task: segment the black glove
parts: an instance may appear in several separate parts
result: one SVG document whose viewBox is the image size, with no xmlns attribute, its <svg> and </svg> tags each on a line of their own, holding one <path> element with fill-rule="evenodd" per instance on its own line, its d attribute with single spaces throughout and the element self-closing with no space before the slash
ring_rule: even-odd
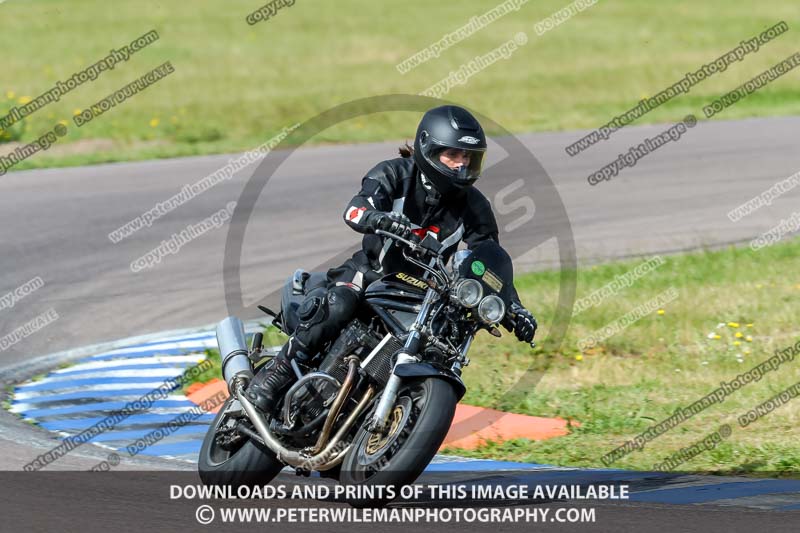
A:
<svg viewBox="0 0 800 533">
<path fill-rule="evenodd" d="M 537 321 L 530 312 L 518 303 L 513 302 L 510 307 L 502 324 L 510 331 L 513 331 L 518 339 L 523 342 L 530 343 L 533 341 L 538 325 Z"/>
<path fill-rule="evenodd" d="M 391 233 L 400 237 L 408 239 L 413 235 L 411 226 L 411 222 L 405 214 L 394 212 L 368 211 L 363 215 L 365 219 L 364 224 L 368 226 L 373 230 L 382 230 Z"/>
</svg>

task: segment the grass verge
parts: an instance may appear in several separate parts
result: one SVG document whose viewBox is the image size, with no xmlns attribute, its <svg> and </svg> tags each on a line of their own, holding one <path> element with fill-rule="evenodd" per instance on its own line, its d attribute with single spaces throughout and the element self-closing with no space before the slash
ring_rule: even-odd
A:
<svg viewBox="0 0 800 533">
<path fill-rule="evenodd" d="M 31 142 L 63 120 L 69 133 L 45 153 L 37 153 L 14 169 L 70 165 L 242 151 L 259 145 L 283 129 L 352 99 L 383 94 L 420 93 L 480 55 L 485 55 L 524 31 L 529 42 L 452 88 L 446 98 L 484 113 L 513 132 L 595 128 L 669 86 L 777 22 L 787 21 L 790 31 L 635 122 L 676 122 L 689 113 L 701 114 L 702 107 L 795 52 L 796 5 L 784 0 L 764 0 L 755 11 L 750 4 L 710 0 L 701 3 L 684 0 L 656 3 L 625 0 L 600 1 L 539 36 L 535 25 L 570 3 L 564 0 L 529 1 L 403 75 L 395 66 L 501 3 L 497 0 L 470 0 L 456 4 L 413 0 L 394 4 L 345 1 L 306 0 L 284 8 L 267 21 L 248 26 L 244 17 L 265 3 L 247 0 L 224 5 L 212 0 L 196 0 L 190 10 L 178 3 L 144 0 L 137 2 L 73 1 L 44 0 L 3 3 L 0 48 L 15 51 L 5 55 L 0 83 L 0 108 L 19 104 L 42 93 L 153 28 L 161 39 L 24 120 L 25 124 L 9 131 L 23 143 Z M 411 138 L 419 115 L 406 113 L 383 113 L 351 120 L 318 135 L 313 142 L 358 142 Z M 800 78 L 790 73 L 714 117 L 723 119 L 800 114 Z M 73 114 L 94 104 L 165 61 L 171 61 L 176 72 L 80 128 L 72 123 Z"/>
<path fill-rule="evenodd" d="M 570 466 L 606 468 L 600 457 L 673 414 L 678 407 L 686 407 L 774 355 L 774 351 L 794 345 L 800 338 L 796 317 L 800 314 L 800 280 L 794 268 L 800 249 L 799 239 L 754 252 L 747 247 L 663 257 L 663 264 L 622 291 L 573 317 L 567 336 L 559 348 L 543 342 L 533 353 L 508 335 L 499 340 L 486 336 L 478 339 L 472 351 L 472 365 L 464 374 L 468 388 L 465 403 L 530 415 L 560 417 L 581 422 L 570 435 L 541 442 L 515 440 L 503 443 L 489 443 L 475 451 L 456 450 L 465 455 Z M 798 361 L 792 360 L 745 386 L 632 453 L 609 465 L 614 468 L 649 470 L 675 452 L 698 441 L 726 422 L 733 428 L 730 437 L 679 466 L 676 470 L 718 473 L 760 473 L 766 475 L 797 475 L 800 471 L 799 400 L 794 400 L 742 429 L 736 418 L 799 381 Z M 546 272 L 522 276 L 516 281 L 523 301 L 534 310 L 543 325 L 551 321 L 558 292 L 558 273 Z M 590 349 L 579 351 L 577 342 L 672 287 L 679 297 Z M 585 297 L 644 262 L 638 260 L 590 267 L 579 271 L 577 298 Z M 520 395 L 507 393 L 528 370 L 541 373 L 541 379 Z"/>
<path fill-rule="evenodd" d="M 499 443 L 489 442 L 476 450 L 446 449 L 461 455 L 568 466 L 606 468 L 601 457 L 651 426 L 671 416 L 678 407 L 684 408 L 772 356 L 774 351 L 794 344 L 800 337 L 796 319 L 800 312 L 800 278 L 794 269 L 800 250 L 800 238 L 754 252 L 746 247 L 662 257 L 664 263 L 613 296 L 573 316 L 567 336 L 558 348 L 547 339 L 547 326 L 553 318 L 559 287 L 559 272 L 538 272 L 517 277 L 516 283 L 522 299 L 536 314 L 541 324 L 539 347 L 532 351 L 509 335 L 499 339 L 480 333 L 470 353 L 472 364 L 463 371 L 468 391 L 462 402 L 515 413 L 563 418 L 580 422 L 570 435 L 539 442 L 520 439 Z M 725 422 L 732 426 L 732 436 L 680 466 L 677 470 L 716 473 L 797 476 L 800 471 L 800 410 L 795 399 L 745 428 L 738 427 L 737 417 L 799 381 L 798 361 L 787 361 L 778 370 L 766 373 L 760 381 L 754 381 L 632 453 L 609 465 L 614 468 L 653 470 L 653 465 L 701 439 Z M 673 286 L 679 297 L 589 350 L 579 351 L 578 341 Z M 646 261 L 642 259 L 588 267 L 578 272 L 578 298 L 586 297 Z M 521 394 L 508 393 L 529 370 L 542 377 Z M 220 376 L 217 366 L 207 377 Z"/>
</svg>

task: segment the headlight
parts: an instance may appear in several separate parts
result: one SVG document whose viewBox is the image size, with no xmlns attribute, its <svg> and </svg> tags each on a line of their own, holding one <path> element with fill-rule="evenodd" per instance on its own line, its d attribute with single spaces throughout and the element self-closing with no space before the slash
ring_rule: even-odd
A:
<svg viewBox="0 0 800 533">
<path fill-rule="evenodd" d="M 471 279 L 464 279 L 458 283 L 455 289 L 455 297 L 465 308 L 474 308 L 481 300 L 483 293 L 482 285 L 478 281 Z"/>
<path fill-rule="evenodd" d="M 505 314 L 505 306 L 502 300 L 497 295 L 490 295 L 482 300 L 478 308 L 478 314 L 483 321 L 489 324 L 494 324 L 502 320 Z"/>
</svg>

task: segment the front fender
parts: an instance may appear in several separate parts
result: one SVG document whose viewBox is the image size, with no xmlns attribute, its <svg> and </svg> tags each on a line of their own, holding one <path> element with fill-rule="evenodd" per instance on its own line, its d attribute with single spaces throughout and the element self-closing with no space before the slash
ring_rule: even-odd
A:
<svg viewBox="0 0 800 533">
<path fill-rule="evenodd" d="M 454 388 L 457 394 L 459 402 L 465 393 L 466 388 L 461 378 L 450 369 L 439 363 L 431 362 L 418 362 L 414 363 L 408 363 L 397 365 L 394 370 L 394 374 L 401 378 L 420 377 L 436 377 L 448 381 Z"/>
</svg>

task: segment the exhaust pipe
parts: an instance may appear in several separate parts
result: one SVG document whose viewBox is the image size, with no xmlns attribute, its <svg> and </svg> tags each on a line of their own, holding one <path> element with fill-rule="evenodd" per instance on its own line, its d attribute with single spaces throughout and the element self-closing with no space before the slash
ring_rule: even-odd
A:
<svg viewBox="0 0 800 533">
<path fill-rule="evenodd" d="M 342 461 L 352 444 L 343 445 L 342 440 L 360 415 L 366 408 L 374 396 L 376 391 L 374 387 L 370 386 L 356 406 L 333 437 L 319 453 L 313 454 L 308 450 L 291 450 L 285 447 L 276 437 L 269 428 L 266 420 L 249 401 L 244 393 L 244 388 L 240 386 L 235 393 L 248 417 L 261 437 L 266 446 L 273 450 L 279 460 L 292 467 L 322 471 L 331 469 Z"/>
<path fill-rule="evenodd" d="M 246 343 L 243 321 L 233 316 L 229 316 L 220 322 L 216 328 L 216 336 L 221 358 L 222 373 L 231 394 L 235 394 L 237 389 L 236 382 L 248 383 L 253 377 L 253 371 L 249 357 L 249 351 Z"/>
<path fill-rule="evenodd" d="M 216 330 L 217 341 L 221 356 L 223 376 L 233 397 L 237 398 L 265 445 L 273 450 L 279 460 L 291 466 L 308 470 L 312 469 L 321 471 L 333 468 L 343 460 L 345 454 L 349 451 L 351 444 L 343 445 L 342 440 L 355 422 L 359 415 L 366 409 L 376 392 L 374 387 L 370 386 L 356 406 L 333 437 L 327 440 L 332 427 L 330 414 L 323 433 L 313 450 L 293 450 L 286 448 L 272 432 L 266 419 L 247 398 L 244 392 L 247 383 L 254 376 L 245 339 L 244 326 L 240 319 L 231 316 L 218 323 Z M 335 401 L 332 411 L 338 414 L 352 387 L 357 369 L 358 357 L 353 357 L 348 360 L 349 365 L 347 378 Z"/>
</svg>

